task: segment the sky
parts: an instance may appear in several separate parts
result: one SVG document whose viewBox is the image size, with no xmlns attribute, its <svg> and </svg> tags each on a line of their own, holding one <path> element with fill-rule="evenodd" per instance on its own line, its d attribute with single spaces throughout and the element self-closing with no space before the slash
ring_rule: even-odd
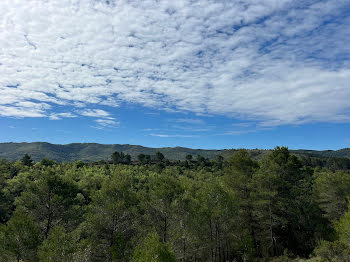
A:
<svg viewBox="0 0 350 262">
<path fill-rule="evenodd" d="M 59 144 L 90 142 L 109 144 L 134 144 L 155 147 L 182 146 L 194 148 L 223 149 L 228 148 L 273 148 L 279 144 L 294 149 L 338 149 L 350 146 L 350 0 L 345 0 L 175 0 L 0 0 L 0 142 L 21 142 L 44 141 Z"/>
</svg>

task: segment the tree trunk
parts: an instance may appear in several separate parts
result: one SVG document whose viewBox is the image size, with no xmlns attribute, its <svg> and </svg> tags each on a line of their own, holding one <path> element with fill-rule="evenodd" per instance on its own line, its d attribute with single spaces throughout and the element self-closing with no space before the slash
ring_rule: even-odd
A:
<svg viewBox="0 0 350 262">
<path fill-rule="evenodd" d="M 271 201 L 269 201 L 269 208 L 270 224 L 270 234 L 271 242 L 273 249 L 273 256 L 276 256 L 277 254 L 277 249 L 274 235 L 273 230 L 273 220 L 272 216 Z"/>
<path fill-rule="evenodd" d="M 213 236 L 212 223 L 211 219 L 209 219 L 210 233 L 210 240 L 211 256 L 211 260 L 214 261 L 213 259 L 214 259 L 213 243 Z"/>
<path fill-rule="evenodd" d="M 48 237 L 49 232 L 51 228 L 52 218 L 51 201 L 51 191 L 49 191 L 48 199 L 48 203 L 47 207 L 48 211 L 47 223 L 45 233 L 45 239 L 49 238 Z"/>
<path fill-rule="evenodd" d="M 165 214 L 164 221 L 163 236 L 163 242 L 166 243 L 167 241 L 167 214 Z"/>
</svg>

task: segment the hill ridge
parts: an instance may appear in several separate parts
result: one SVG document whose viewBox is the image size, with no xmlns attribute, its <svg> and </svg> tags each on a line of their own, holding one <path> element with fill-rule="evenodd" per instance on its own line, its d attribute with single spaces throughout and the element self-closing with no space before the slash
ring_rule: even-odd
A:
<svg viewBox="0 0 350 262">
<path fill-rule="evenodd" d="M 132 159 L 136 159 L 138 154 L 142 154 L 154 155 L 158 151 L 164 154 L 167 159 L 174 160 L 184 160 L 186 155 L 190 154 L 195 157 L 199 155 L 210 158 L 214 158 L 218 155 L 228 157 L 239 149 L 223 149 L 219 150 L 211 149 L 196 149 L 184 147 L 148 147 L 139 145 L 123 144 L 79 143 L 57 144 L 46 142 L 36 142 L 6 142 L 0 143 L 0 158 L 10 160 L 20 160 L 24 154 L 29 154 L 34 161 L 39 161 L 45 157 L 59 162 L 66 161 L 74 161 L 79 160 L 88 161 L 109 160 L 112 153 L 116 151 L 132 155 Z M 325 157 L 350 158 L 350 147 L 337 150 L 310 150 L 306 149 L 290 150 L 294 154 L 312 157 Z M 253 158 L 262 158 L 260 157 L 273 149 L 248 149 Z"/>
</svg>

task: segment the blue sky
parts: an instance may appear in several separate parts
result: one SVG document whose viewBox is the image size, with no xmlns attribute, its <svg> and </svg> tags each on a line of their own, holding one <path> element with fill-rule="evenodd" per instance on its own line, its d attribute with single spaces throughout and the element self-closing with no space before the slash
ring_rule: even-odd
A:
<svg viewBox="0 0 350 262">
<path fill-rule="evenodd" d="M 183 146 L 197 148 L 272 148 L 277 145 L 285 145 L 291 148 L 326 149 L 338 149 L 350 146 L 350 1 L 333 1 L 249 0 L 245 1 L 209 0 L 192 1 L 106 0 L 1 0 L 0 5 L 0 142 L 45 141 L 55 143 L 90 142 L 104 143 L 137 144 L 154 147 L 171 146 Z"/>
</svg>

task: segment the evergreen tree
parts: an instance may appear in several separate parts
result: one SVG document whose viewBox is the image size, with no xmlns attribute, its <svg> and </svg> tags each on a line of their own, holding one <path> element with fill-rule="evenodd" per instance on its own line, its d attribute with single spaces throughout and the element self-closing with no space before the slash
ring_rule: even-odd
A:
<svg viewBox="0 0 350 262">
<path fill-rule="evenodd" d="M 318 215 L 318 208 L 312 200 L 312 173 L 307 169 L 303 169 L 300 160 L 295 156 L 290 154 L 287 148 L 283 147 L 276 147 L 274 151 L 261 162 L 261 166 L 258 172 L 253 177 L 253 184 L 254 190 L 253 194 L 255 199 L 254 204 L 255 221 L 259 224 L 260 243 L 261 253 L 266 256 L 273 256 L 280 255 L 287 249 L 294 253 L 308 255 L 311 251 L 316 241 L 313 234 L 307 233 L 313 231 L 318 225 L 318 220 L 313 221 L 312 217 Z M 309 223 L 310 220 L 315 223 Z"/>
<path fill-rule="evenodd" d="M 193 157 L 192 156 L 191 154 L 187 154 L 186 156 L 186 160 L 191 161 Z"/>
<path fill-rule="evenodd" d="M 158 151 L 155 156 L 155 159 L 158 161 L 162 162 L 163 161 L 165 157 L 164 156 L 161 152 Z"/>
<path fill-rule="evenodd" d="M 103 184 L 101 190 L 94 192 L 87 219 L 86 228 L 87 234 L 90 234 L 92 252 L 94 259 L 99 259 L 105 261 L 124 261 L 128 259 L 130 249 L 124 243 L 129 241 L 133 235 L 136 208 L 137 204 L 137 199 L 132 187 L 132 181 L 129 175 L 124 173 L 121 174 L 113 173 L 110 179 L 106 179 Z"/>
<path fill-rule="evenodd" d="M 343 215 L 347 209 L 348 205 L 348 200 L 350 196 L 350 174 L 340 171 L 334 172 L 326 171 L 322 171 L 315 174 L 316 177 L 313 189 L 315 194 L 316 200 L 323 212 L 324 217 L 328 219 L 333 222 L 339 220 Z"/>
<path fill-rule="evenodd" d="M 323 261 L 338 261 L 343 262 L 350 261 L 350 204 L 348 210 L 344 215 L 339 221 L 334 222 L 336 231 L 337 238 L 334 242 L 325 241 L 323 240 L 315 251 L 316 255 L 317 255 L 323 259 Z"/>
<path fill-rule="evenodd" d="M 144 154 L 139 154 L 137 157 L 139 162 L 142 163 L 144 163 L 146 158 L 146 155 Z"/>
<path fill-rule="evenodd" d="M 36 261 L 36 256 L 37 248 L 40 242 L 39 227 L 31 217 L 21 211 L 17 211 L 8 222 L 6 227 L 2 227 L 2 231 L 3 236 L 2 243 L 5 254 L 9 257 L 11 257 L 11 253 L 17 262 L 23 260 L 26 261 Z"/>
<path fill-rule="evenodd" d="M 118 164 L 122 162 L 122 159 L 120 153 L 116 151 L 116 152 L 113 153 L 111 157 L 113 164 Z"/>
<path fill-rule="evenodd" d="M 42 233 L 45 238 L 47 238 L 52 227 L 56 225 L 62 225 L 68 228 L 71 227 L 75 227 L 77 222 L 81 219 L 81 210 L 79 206 L 80 201 L 78 197 L 78 188 L 73 182 L 65 179 L 56 173 L 56 169 L 49 168 L 40 171 L 41 177 L 27 185 L 27 191 L 23 192 L 20 197 L 16 201 L 16 205 L 22 210 L 32 215 L 39 225 Z"/>
<path fill-rule="evenodd" d="M 70 235 L 70 234 L 66 232 L 64 228 L 60 226 L 55 226 L 50 232 L 48 238 L 44 240 L 41 246 L 39 247 L 38 256 L 41 262 L 48 262 L 55 261 L 66 262 L 70 262 L 74 261 L 74 253 L 76 252 L 77 246 L 74 240 Z"/>
<path fill-rule="evenodd" d="M 252 179 L 255 172 L 258 170 L 259 166 L 257 162 L 252 160 L 249 154 L 246 150 L 240 149 L 228 162 L 228 166 L 226 167 L 224 181 L 226 186 L 238 197 L 239 205 L 239 218 L 240 227 L 244 230 L 248 231 L 252 241 L 254 243 L 255 253 L 257 255 L 259 254 L 258 245 L 258 241 L 256 236 L 257 232 L 257 222 L 254 218 L 253 205 L 253 200 L 251 195 L 253 191 Z"/>
<path fill-rule="evenodd" d="M 26 154 L 22 157 L 21 161 L 23 165 L 28 166 L 29 166 L 29 167 L 33 165 L 33 161 L 29 155 L 27 154 Z"/>
<path fill-rule="evenodd" d="M 159 236 L 155 233 L 150 233 L 136 248 L 133 254 L 133 258 L 135 262 L 175 262 L 175 257 L 169 244 L 163 243 L 160 241 Z"/>
</svg>

